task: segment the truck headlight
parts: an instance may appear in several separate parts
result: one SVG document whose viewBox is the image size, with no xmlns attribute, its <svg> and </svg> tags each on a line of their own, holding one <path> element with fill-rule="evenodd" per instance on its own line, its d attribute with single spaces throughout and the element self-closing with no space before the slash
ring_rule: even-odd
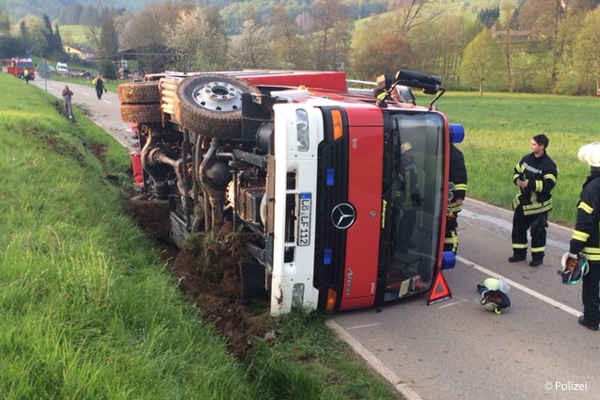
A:
<svg viewBox="0 0 600 400">
<path fill-rule="evenodd" d="M 297 109 L 296 112 L 297 150 L 300 152 L 307 152 L 309 149 L 309 133 L 308 114 L 305 110 L 301 109 Z"/>
</svg>

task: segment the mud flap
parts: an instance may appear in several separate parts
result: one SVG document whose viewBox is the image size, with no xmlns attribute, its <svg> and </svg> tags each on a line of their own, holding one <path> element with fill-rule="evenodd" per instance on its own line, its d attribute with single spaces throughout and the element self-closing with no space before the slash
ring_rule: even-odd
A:
<svg viewBox="0 0 600 400">
<path fill-rule="evenodd" d="M 265 287 L 265 267 L 257 263 L 249 262 L 242 262 L 240 265 L 241 287 L 241 300 L 244 305 L 254 300 L 261 299 L 267 299 L 268 297 Z"/>
</svg>

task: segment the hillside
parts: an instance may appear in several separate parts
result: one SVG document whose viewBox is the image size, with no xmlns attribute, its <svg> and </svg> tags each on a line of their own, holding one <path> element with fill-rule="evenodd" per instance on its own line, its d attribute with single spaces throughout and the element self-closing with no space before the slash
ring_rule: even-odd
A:
<svg viewBox="0 0 600 400">
<path fill-rule="evenodd" d="M 161 0 L 107 0 L 100 3 L 96 0 L 32 0 L 28 2 L 17 0 L 4 0 L 0 5 L 4 11 L 14 22 L 28 14 L 33 14 L 41 17 L 45 13 L 52 20 L 63 18 L 65 13 L 60 11 L 69 8 L 75 9 L 76 5 L 96 7 L 100 4 L 126 10 L 134 13 L 140 10 L 148 3 L 159 3 Z M 270 16 L 272 10 L 279 3 L 274 0 L 241 0 L 237 1 L 227 0 L 205 0 L 206 7 L 214 5 L 220 10 L 227 25 L 242 25 L 236 22 L 245 18 L 249 15 L 254 14 L 256 19 L 260 20 Z M 374 14 L 379 14 L 386 11 L 387 0 L 346 0 L 354 19 L 362 18 Z M 310 9 L 313 0 L 287 0 L 287 9 L 290 15 L 296 16 Z M 80 21 L 58 21 L 62 24 L 78 24 Z"/>
<path fill-rule="evenodd" d="M 85 5 L 95 6 L 100 3 L 96 0 L 31 0 L 27 1 L 15 0 L 4 0 L 0 2 L 0 7 L 11 19 L 12 23 L 14 23 L 26 15 L 31 14 L 41 17 L 45 14 L 49 16 L 51 20 L 55 20 L 58 16 L 61 8 L 65 8 L 77 3 Z M 101 2 L 106 6 L 112 6 L 116 8 L 122 8 L 134 12 L 138 11 L 150 0 L 107 0 Z"/>
<path fill-rule="evenodd" d="M 81 15 L 81 7 L 96 7 L 100 4 L 125 10 L 134 13 L 138 12 L 149 2 L 159 3 L 161 0 L 105 0 L 101 2 L 97 0 L 32 0 L 25 2 L 18 0 L 3 0 L 0 4 L 0 9 L 11 18 L 13 24 L 26 15 L 31 14 L 41 17 L 45 14 L 49 16 L 51 21 L 60 25 L 87 25 L 86 21 L 74 21 L 72 15 Z M 279 2 L 275 0 L 204 0 L 206 6 L 215 6 L 219 9 L 229 34 L 237 33 L 244 19 L 251 15 L 261 24 L 269 24 L 272 11 Z M 348 7 L 352 19 L 357 20 L 386 12 L 389 0 L 343 0 Z M 476 14 L 479 10 L 499 4 L 499 0 L 478 0 L 468 1 L 446 0 L 438 4 L 449 12 L 466 12 Z M 313 0 L 286 0 L 286 10 L 293 18 L 310 11 Z"/>
</svg>

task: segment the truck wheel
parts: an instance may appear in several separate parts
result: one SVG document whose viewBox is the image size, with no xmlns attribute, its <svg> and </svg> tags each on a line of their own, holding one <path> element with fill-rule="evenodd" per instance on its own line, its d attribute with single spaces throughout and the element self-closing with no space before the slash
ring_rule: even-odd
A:
<svg viewBox="0 0 600 400">
<path fill-rule="evenodd" d="M 120 109 L 121 120 L 125 122 L 144 123 L 155 123 L 162 122 L 161 110 L 160 109 L 160 104 L 121 104 Z"/>
<path fill-rule="evenodd" d="M 123 83 L 118 85 L 118 97 L 121 103 L 132 104 L 139 104 L 158 103 L 160 100 L 159 94 L 158 81 L 152 82 Z"/>
<path fill-rule="evenodd" d="M 177 88 L 176 95 L 179 101 L 177 118 L 183 126 L 196 133 L 210 137 L 225 138 L 232 138 L 241 135 L 242 103 L 241 94 L 246 93 L 259 93 L 258 89 L 245 81 L 232 77 L 221 75 L 202 75 L 189 77 L 182 81 Z"/>
</svg>

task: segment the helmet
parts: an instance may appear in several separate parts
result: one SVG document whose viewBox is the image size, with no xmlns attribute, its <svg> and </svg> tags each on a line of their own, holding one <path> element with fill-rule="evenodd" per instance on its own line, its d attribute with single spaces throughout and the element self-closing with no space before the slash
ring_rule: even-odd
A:
<svg viewBox="0 0 600 400">
<path fill-rule="evenodd" d="M 571 269 L 567 267 L 567 260 L 571 254 L 568 252 L 562 255 L 561 262 L 561 270 L 557 270 L 557 274 L 561 275 L 562 280 L 562 284 L 575 284 L 581 281 L 584 275 L 586 275 L 589 269 L 589 266 L 587 260 L 583 255 L 579 255 L 575 264 Z"/>
<path fill-rule="evenodd" d="M 412 145 L 408 142 L 407 142 L 401 145 L 401 153 L 405 153 L 407 151 L 412 149 Z"/>
<path fill-rule="evenodd" d="M 502 309 L 510 307 L 510 300 L 507 294 L 510 290 L 510 286 L 500 278 L 488 278 L 484 280 L 483 285 L 477 285 L 478 290 L 481 294 L 482 298 L 480 302 L 484 309 L 491 311 L 497 314 L 500 314 Z"/>
<path fill-rule="evenodd" d="M 486 310 L 494 312 L 496 314 L 500 314 L 502 309 L 510 307 L 510 300 L 507 295 L 503 292 L 499 290 L 489 290 L 481 294 L 482 296 L 480 303 Z"/>
<path fill-rule="evenodd" d="M 488 278 L 483 281 L 483 286 L 488 290 L 498 290 L 507 293 L 510 291 L 510 286 L 500 278 Z M 478 287 L 480 286 L 482 285 L 478 285 Z"/>
</svg>

